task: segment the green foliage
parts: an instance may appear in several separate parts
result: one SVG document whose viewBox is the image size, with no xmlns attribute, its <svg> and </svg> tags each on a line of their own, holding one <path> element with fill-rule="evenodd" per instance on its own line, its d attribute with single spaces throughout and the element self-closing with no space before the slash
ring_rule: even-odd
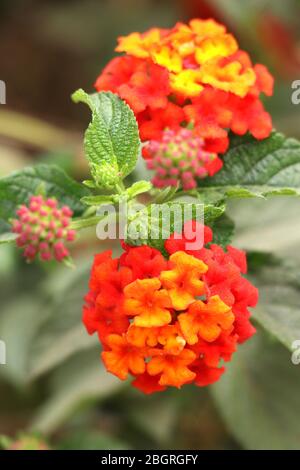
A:
<svg viewBox="0 0 300 470">
<path fill-rule="evenodd" d="M 266 258 L 265 255 L 263 265 L 258 269 L 254 270 L 252 277 L 254 282 L 259 288 L 259 292 L 260 298 L 258 306 L 253 311 L 253 317 L 264 329 L 270 333 L 288 349 L 293 350 L 292 346 L 293 342 L 300 339 L 300 319 L 299 310 L 300 288 L 300 270 L 298 265 L 291 261 L 282 261 L 273 257 Z"/>
<path fill-rule="evenodd" d="M 164 247 L 165 240 L 173 233 L 182 231 L 183 224 L 183 220 L 188 220 L 195 219 L 202 223 L 204 220 L 207 225 L 211 224 L 224 213 L 225 207 L 223 206 L 206 205 L 194 203 L 184 203 L 180 201 L 175 201 L 163 204 L 151 204 L 146 208 L 136 212 L 132 218 L 129 218 L 127 242 L 133 245 L 142 245 L 146 244 L 155 248 L 166 254 Z"/>
<path fill-rule="evenodd" d="M 249 135 L 242 137 L 232 137 L 230 148 L 224 157 L 224 165 L 221 171 L 217 173 L 214 177 L 201 181 L 201 187 L 198 192 L 209 201 L 217 201 L 235 198 L 262 197 L 284 195 L 300 195 L 300 142 L 292 138 L 287 138 L 282 134 L 274 131 L 268 139 L 258 141 Z"/>
<path fill-rule="evenodd" d="M 178 194 L 177 192 L 178 190 L 178 186 L 170 186 L 160 189 L 155 188 L 153 189 L 154 197 L 154 202 L 157 204 L 164 202 L 168 202 L 172 200 L 173 199 L 177 198 Z"/>
<path fill-rule="evenodd" d="M 79 409 L 83 407 L 112 395 L 122 385 L 117 378 L 107 372 L 101 364 L 99 356 L 99 348 L 94 348 L 89 351 L 73 357 L 56 370 L 52 378 L 51 389 L 52 394 L 48 401 L 45 402 L 38 412 L 35 418 L 31 424 L 32 431 L 48 434 L 54 431 L 66 420 Z M 78 367 L 80 363 L 80 373 L 78 373 Z"/>
<path fill-rule="evenodd" d="M 114 203 L 114 196 L 104 195 L 97 195 L 95 196 L 86 196 L 81 199 L 82 200 L 80 201 L 89 206 L 98 206 L 104 204 L 110 204 Z"/>
<path fill-rule="evenodd" d="M 104 204 L 113 204 L 117 203 L 122 200 L 130 200 L 143 193 L 148 192 L 152 187 L 152 183 L 145 181 L 140 181 L 135 183 L 131 186 L 119 194 L 109 195 L 103 195 L 87 196 L 82 198 L 81 201 L 87 205 L 92 206 L 98 206 Z"/>
<path fill-rule="evenodd" d="M 45 373 L 62 363 L 73 354 L 90 348 L 97 344 L 96 337 L 90 338 L 82 326 L 81 320 L 83 299 L 87 289 L 91 260 L 86 263 L 82 261 L 76 270 L 67 270 L 63 268 L 57 271 L 50 276 L 48 282 L 43 287 L 43 294 L 45 299 L 47 299 L 47 309 L 44 309 L 43 319 L 35 336 L 35 340 L 31 342 L 31 347 L 28 356 L 28 363 L 27 380 L 32 380 Z"/>
<path fill-rule="evenodd" d="M 235 226 L 233 221 L 225 214 L 220 217 L 207 224 L 212 228 L 213 232 L 213 243 L 220 245 L 224 248 L 229 244 L 230 244 L 233 238 Z"/>
<path fill-rule="evenodd" d="M 63 438 L 58 447 L 62 450 L 105 450 L 109 449 L 110 451 L 115 450 L 127 450 L 131 448 L 127 443 L 122 440 L 116 438 L 106 433 L 95 430 L 83 429 L 72 434 L 71 432 L 69 436 Z"/>
<path fill-rule="evenodd" d="M 241 346 L 228 366 L 227 370 L 219 382 L 212 386 L 213 395 L 216 401 L 219 410 L 233 436 L 244 448 L 264 450 L 269 449 L 299 449 L 299 438 L 298 434 L 300 415 L 300 403 L 299 399 L 300 379 L 299 370 L 291 361 L 291 353 L 275 341 L 259 333 L 246 344 Z"/>
<path fill-rule="evenodd" d="M 32 291 L 30 295 L 19 295 L 18 298 L 5 305 L 5 309 L 3 313 L 0 317 L 0 325 L 1 339 L 5 342 L 9 356 L 6 366 L 0 369 L 1 378 L 4 378 L 15 385 L 19 386 L 25 383 L 28 379 L 28 375 L 30 372 L 29 362 L 30 352 L 36 336 L 37 332 L 45 318 L 45 308 L 41 298 L 35 299 Z"/>
<path fill-rule="evenodd" d="M 38 192 L 42 189 L 46 196 L 57 198 L 60 204 L 67 204 L 74 212 L 74 216 L 81 216 L 86 207 L 80 201 L 81 198 L 89 194 L 89 190 L 72 179 L 60 168 L 52 165 L 41 164 L 31 167 L 27 167 L 19 171 L 12 173 L 10 176 L 0 179 L 0 233 L 8 232 L 9 226 L 9 220 L 15 216 L 16 209 L 22 204 L 27 204 L 30 197 Z"/>
<path fill-rule="evenodd" d="M 126 190 L 127 196 L 128 194 L 129 199 L 131 199 L 135 197 L 140 194 L 150 191 L 152 187 L 152 185 L 150 182 L 141 180 L 143 181 L 138 181 L 134 183 L 133 184 L 133 185 Z"/>
<path fill-rule="evenodd" d="M 88 105 L 92 112 L 92 120 L 86 131 L 84 141 L 85 153 L 90 165 L 92 175 L 97 185 L 104 188 L 112 188 L 121 180 L 134 170 L 140 150 L 140 143 L 137 123 L 134 114 L 127 104 L 121 100 L 118 96 L 108 92 L 97 93 L 89 95 L 81 89 L 72 94 L 73 101 L 77 103 L 82 102 Z"/>
</svg>

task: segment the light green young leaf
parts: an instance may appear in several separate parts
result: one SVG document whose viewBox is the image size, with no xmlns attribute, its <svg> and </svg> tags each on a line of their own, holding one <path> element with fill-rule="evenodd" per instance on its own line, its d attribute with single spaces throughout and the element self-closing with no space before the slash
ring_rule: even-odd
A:
<svg viewBox="0 0 300 470">
<path fill-rule="evenodd" d="M 259 141 L 249 135 L 241 137 L 233 137 L 230 148 L 224 157 L 224 166 L 214 177 L 201 180 L 201 187 L 198 192 L 209 201 L 218 201 L 233 198 L 263 197 L 282 195 L 300 195 L 300 142 L 295 139 L 286 137 L 282 134 L 274 131 L 269 138 Z"/>
<path fill-rule="evenodd" d="M 81 89 L 72 94 L 72 100 L 76 103 L 82 102 L 88 105 L 92 112 L 92 120 L 86 131 L 84 141 L 85 152 L 90 164 L 92 175 L 99 186 L 108 187 L 112 187 L 120 180 L 132 172 L 135 167 L 140 150 L 140 141 L 139 137 L 138 126 L 133 112 L 126 103 L 121 100 L 118 96 L 110 92 L 102 92 L 89 95 Z"/>
<path fill-rule="evenodd" d="M 140 194 L 150 191 L 152 187 L 152 183 L 151 183 L 147 181 L 139 181 L 137 182 L 136 182 L 130 187 L 126 190 L 126 192 L 131 200 L 133 198 Z"/>
<path fill-rule="evenodd" d="M 82 183 L 87 187 L 92 189 L 96 189 L 97 187 L 94 181 L 92 180 L 84 180 Z"/>
<path fill-rule="evenodd" d="M 15 216 L 16 209 L 22 204 L 27 204 L 29 199 L 42 185 L 45 191 L 46 196 L 51 197 L 56 197 L 60 204 L 67 204 L 73 211 L 75 217 L 83 214 L 85 207 L 80 201 L 81 198 L 90 194 L 89 190 L 72 179 L 60 168 L 53 165 L 40 164 L 32 167 L 27 167 L 19 171 L 14 172 L 10 176 L 0 179 L 0 233 L 5 233 L 9 231 L 9 220 Z"/>
<path fill-rule="evenodd" d="M 87 205 L 92 206 L 98 206 L 102 204 L 112 204 L 114 201 L 113 196 L 103 195 L 97 195 L 95 196 L 87 196 L 82 198 L 81 201 L 82 202 Z"/>
<path fill-rule="evenodd" d="M 154 202 L 155 203 L 157 204 L 164 203 L 168 202 L 176 198 L 176 193 L 178 189 L 179 185 L 175 185 L 177 186 L 169 186 L 161 189 L 153 188 Z"/>
</svg>

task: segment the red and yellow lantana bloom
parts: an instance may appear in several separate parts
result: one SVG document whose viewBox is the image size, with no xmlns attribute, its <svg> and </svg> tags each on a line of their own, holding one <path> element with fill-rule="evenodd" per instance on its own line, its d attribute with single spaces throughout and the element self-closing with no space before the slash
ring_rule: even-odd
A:
<svg viewBox="0 0 300 470">
<path fill-rule="evenodd" d="M 229 245 L 226 251 L 212 242 L 212 230 L 205 226 L 204 235 L 204 245 L 195 251 L 185 250 L 185 238 L 179 239 L 173 235 L 164 244 L 169 256 L 168 260 L 157 250 L 149 246 L 133 247 L 123 244 L 125 251 L 119 259 L 113 259 L 110 250 L 95 256 L 83 317 L 83 321 L 90 335 L 97 332 L 103 347 L 102 359 L 108 371 L 125 381 L 129 375 L 134 376 L 133 385 L 146 393 L 164 390 L 168 386 L 180 388 L 183 384 L 194 383 L 199 386 L 205 386 L 218 380 L 224 370 L 223 362 L 230 360 L 238 345 L 252 336 L 255 331 L 249 320 L 250 314 L 248 308 L 257 305 L 258 291 L 243 275 L 247 269 L 245 253 Z M 200 230 L 204 228 L 195 222 L 187 222 Z"/>
<path fill-rule="evenodd" d="M 177 130 L 188 125 L 193 128 L 196 135 L 204 139 L 204 150 L 212 153 L 215 157 L 216 172 L 221 168 L 220 160 L 216 155 L 226 151 L 229 143 L 228 134 L 229 130 L 240 135 L 250 132 L 256 139 L 263 139 L 269 136 L 272 128 L 271 116 L 266 112 L 260 99 L 261 92 L 270 97 L 273 92 L 273 79 L 265 66 L 260 64 L 253 65 L 248 54 L 239 48 L 237 41 L 222 25 L 212 20 L 193 19 L 188 24 L 178 23 L 171 29 L 152 29 L 142 34 L 136 32 L 124 37 L 119 38 L 116 51 L 124 54 L 110 61 L 97 79 L 95 86 L 98 91 L 109 90 L 116 93 L 129 104 L 135 113 L 139 124 L 140 134 L 143 141 L 153 140 L 160 141 L 165 129 Z"/>
</svg>

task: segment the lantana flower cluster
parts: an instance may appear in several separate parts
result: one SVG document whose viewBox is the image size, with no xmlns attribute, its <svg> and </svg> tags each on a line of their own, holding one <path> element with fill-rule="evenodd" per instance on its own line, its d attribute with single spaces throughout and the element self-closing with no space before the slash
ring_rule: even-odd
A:
<svg viewBox="0 0 300 470">
<path fill-rule="evenodd" d="M 22 204 L 16 213 L 18 218 L 12 220 L 12 232 L 18 235 L 16 240 L 17 246 L 23 249 L 23 254 L 27 261 L 33 261 L 38 254 L 42 261 L 49 261 L 53 259 L 60 262 L 69 257 L 69 252 L 64 243 L 74 241 L 76 234 L 74 230 L 70 229 L 70 224 L 73 213 L 71 209 L 66 205 L 60 208 L 58 206 L 58 201 L 54 198 L 44 198 L 41 194 L 30 198 L 28 206 Z"/>
<path fill-rule="evenodd" d="M 238 345 L 252 336 L 255 330 L 249 320 L 250 314 L 248 308 L 257 305 L 258 291 L 243 275 L 247 270 L 245 253 L 231 246 L 225 251 L 218 245 L 212 243 L 212 229 L 204 227 L 204 245 L 193 251 L 188 251 L 185 236 L 180 239 L 174 234 L 164 243 L 169 256 L 168 260 L 157 250 L 149 246 L 134 247 L 123 244 L 125 250 L 119 259 L 113 259 L 110 251 L 96 255 L 94 261 L 83 313 L 83 321 L 90 335 L 97 332 L 103 347 L 102 359 L 108 371 L 125 381 L 129 374 L 134 377 L 133 385 L 145 393 L 165 390 L 167 386 L 180 388 L 184 384 L 194 383 L 199 386 L 205 386 L 218 380 L 224 371 L 223 362 L 230 360 Z M 185 229 L 202 230 L 203 226 L 191 220 Z"/>
<path fill-rule="evenodd" d="M 124 37 L 119 38 L 116 50 L 125 54 L 111 60 L 97 79 L 95 86 L 98 91 L 109 90 L 116 93 L 129 104 L 137 118 L 142 141 L 154 140 L 161 141 L 165 129 L 177 130 L 188 125 L 193 127 L 197 135 L 204 139 L 204 150 L 217 154 L 225 152 L 229 143 L 228 134 L 229 130 L 239 135 L 249 132 L 257 139 L 263 139 L 269 136 L 272 128 L 271 116 L 266 112 L 260 99 L 261 92 L 270 97 L 273 92 L 273 79 L 265 66 L 260 64 L 253 65 L 248 54 L 240 49 L 234 36 L 227 32 L 225 27 L 211 19 L 207 20 L 194 19 L 187 24 L 177 23 L 174 28 L 168 29 L 153 28 L 142 34 L 136 32 Z"/>
</svg>

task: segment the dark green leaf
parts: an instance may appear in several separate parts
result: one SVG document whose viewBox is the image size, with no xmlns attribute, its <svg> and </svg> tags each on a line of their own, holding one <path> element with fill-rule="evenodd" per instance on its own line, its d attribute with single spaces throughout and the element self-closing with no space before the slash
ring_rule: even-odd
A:
<svg viewBox="0 0 300 470">
<path fill-rule="evenodd" d="M 217 173 L 214 177 L 201 180 L 201 187 L 198 191 L 210 201 L 217 201 L 230 198 L 261 197 L 280 195 L 300 195 L 300 142 L 292 138 L 287 138 L 282 134 L 274 131 L 269 138 L 259 141 L 249 135 L 242 137 L 236 137 L 232 138 L 231 147 L 224 157 L 224 165 L 221 171 Z"/>
<path fill-rule="evenodd" d="M 211 223 L 206 223 L 211 227 L 213 231 L 213 243 L 220 245 L 225 248 L 229 244 L 231 243 L 234 234 L 234 230 L 235 226 L 233 221 L 224 213 L 222 216 L 216 219 Z"/>
<path fill-rule="evenodd" d="M 89 190 L 72 179 L 60 168 L 52 165 L 41 164 L 33 167 L 27 167 L 19 171 L 12 173 L 10 176 L 0 179 L 0 231 L 7 232 L 8 220 L 14 217 L 17 207 L 22 204 L 27 204 L 30 197 L 42 186 L 47 196 L 57 198 L 60 204 L 67 204 L 74 212 L 74 216 L 80 216 L 86 208 L 80 201 L 80 198 L 89 194 Z"/>
</svg>

